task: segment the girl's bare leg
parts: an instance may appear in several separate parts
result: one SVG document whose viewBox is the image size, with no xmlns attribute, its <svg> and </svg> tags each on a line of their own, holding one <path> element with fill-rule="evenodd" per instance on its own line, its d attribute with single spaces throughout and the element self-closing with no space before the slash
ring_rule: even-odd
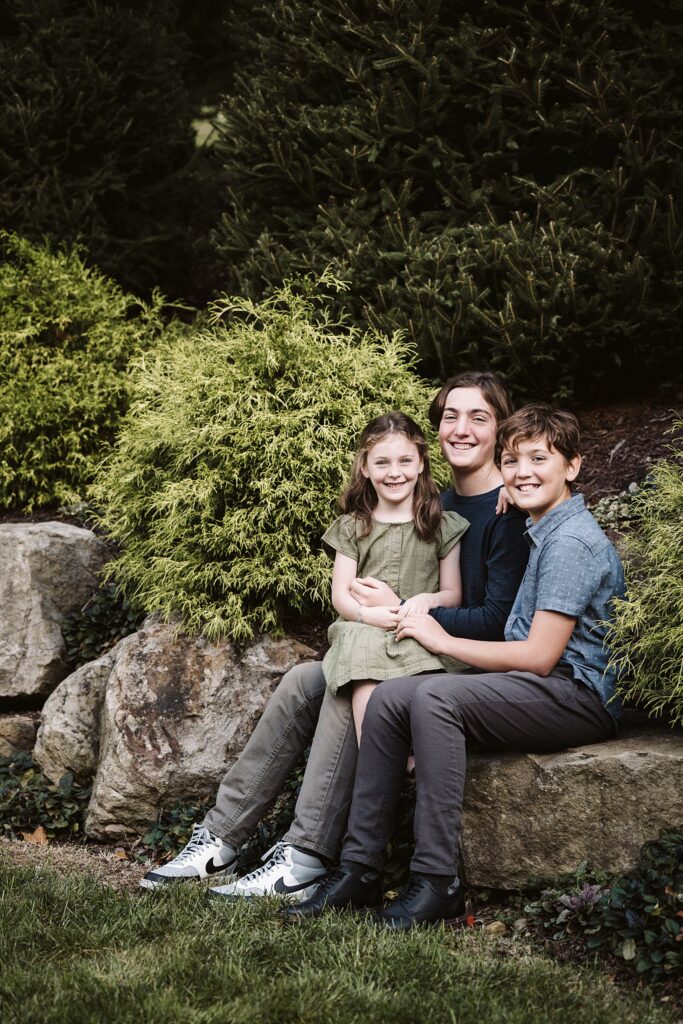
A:
<svg viewBox="0 0 683 1024">
<path fill-rule="evenodd" d="M 368 681 L 358 681 L 353 683 L 352 707 L 358 745 L 360 746 L 363 720 L 369 699 L 374 689 L 379 683 Z M 406 770 L 408 774 L 412 774 L 415 769 L 415 761 L 414 757 L 411 753 L 407 760 Z"/>
<path fill-rule="evenodd" d="M 370 681 L 357 681 L 353 684 L 352 707 L 358 745 L 360 743 L 363 720 L 369 699 L 377 683 Z"/>
</svg>

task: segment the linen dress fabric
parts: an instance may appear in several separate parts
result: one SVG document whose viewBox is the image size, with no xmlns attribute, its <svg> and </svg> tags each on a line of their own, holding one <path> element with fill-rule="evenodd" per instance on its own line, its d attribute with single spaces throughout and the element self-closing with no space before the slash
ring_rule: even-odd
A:
<svg viewBox="0 0 683 1024">
<path fill-rule="evenodd" d="M 369 534 L 363 538 L 359 537 L 360 528 L 352 514 L 340 516 L 323 535 L 323 544 L 328 548 L 346 555 L 357 562 L 357 576 L 372 576 L 383 581 L 403 600 L 421 593 L 436 593 L 439 588 L 439 563 L 454 547 L 469 527 L 468 521 L 456 513 L 444 512 L 435 541 L 431 543 L 422 540 L 416 532 L 414 522 L 394 523 L 375 522 Z M 335 694 L 342 685 L 355 680 L 382 680 L 439 671 L 460 671 L 466 666 L 458 660 L 434 655 L 410 637 L 397 643 L 395 633 L 365 624 L 339 618 L 329 627 L 328 636 L 331 646 L 321 664 L 328 688 Z"/>
</svg>

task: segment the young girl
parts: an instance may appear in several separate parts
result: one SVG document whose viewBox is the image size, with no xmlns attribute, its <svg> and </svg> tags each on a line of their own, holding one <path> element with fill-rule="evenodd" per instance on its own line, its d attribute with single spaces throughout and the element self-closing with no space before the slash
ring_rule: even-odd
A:
<svg viewBox="0 0 683 1024">
<path fill-rule="evenodd" d="M 322 542 L 335 552 L 331 601 L 340 616 L 328 631 L 331 646 L 321 665 L 329 688 L 334 694 L 342 684 L 353 684 L 352 704 L 357 735 L 360 741 L 361 724 L 372 689 L 381 680 L 442 670 L 458 671 L 464 664 L 435 656 L 413 640 L 396 641 L 395 628 L 408 612 L 426 613 L 433 607 L 457 607 L 460 602 L 459 540 L 470 525 L 457 513 L 442 511 L 438 491 L 431 475 L 426 439 L 417 424 L 401 412 L 392 412 L 371 420 L 362 433 L 349 484 L 340 501 L 345 513 L 326 531 Z M 387 584 L 402 602 L 393 607 L 362 607 L 350 593 L 350 585 L 359 576 L 372 576 Z"/>
</svg>

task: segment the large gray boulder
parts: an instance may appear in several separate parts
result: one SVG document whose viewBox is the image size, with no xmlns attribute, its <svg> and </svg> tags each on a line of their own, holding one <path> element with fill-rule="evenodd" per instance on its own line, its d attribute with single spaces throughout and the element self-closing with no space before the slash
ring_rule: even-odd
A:
<svg viewBox="0 0 683 1024">
<path fill-rule="evenodd" d="M 64 646 L 61 629 L 64 617 L 83 607 L 98 588 L 98 573 L 109 557 L 108 547 L 92 531 L 57 522 L 0 524 L 0 564 L 2 568 L 0 579 L 0 697 L 47 695 L 65 675 Z"/>
<path fill-rule="evenodd" d="M 138 632 L 122 640 L 110 654 L 63 681 L 45 706 L 34 756 L 48 776 L 56 781 L 67 769 L 94 782 L 86 823 L 86 834 L 97 839 L 117 839 L 138 834 L 157 818 L 159 808 L 211 798 L 223 774 L 240 753 L 280 678 L 289 668 L 314 656 L 313 650 L 294 640 L 262 637 L 241 649 L 228 642 L 215 643 L 177 633 L 171 626 L 150 622 Z"/>
<path fill-rule="evenodd" d="M 619 739 L 553 754 L 527 754 L 473 755 L 469 758 L 462 832 L 462 856 L 466 880 L 470 885 L 509 889 L 523 888 L 573 872 L 583 860 L 592 868 L 618 873 L 634 867 L 640 847 L 662 830 L 683 824 L 683 730 L 655 724 L 625 723 Z"/>
<path fill-rule="evenodd" d="M 100 658 L 81 667 L 61 682 L 46 701 L 41 712 L 41 722 L 33 753 L 34 759 L 50 779 L 56 782 L 68 771 L 80 779 L 88 782 L 93 778 L 97 767 L 99 751 L 99 723 L 106 685 L 114 665 L 119 645 Z"/>
</svg>

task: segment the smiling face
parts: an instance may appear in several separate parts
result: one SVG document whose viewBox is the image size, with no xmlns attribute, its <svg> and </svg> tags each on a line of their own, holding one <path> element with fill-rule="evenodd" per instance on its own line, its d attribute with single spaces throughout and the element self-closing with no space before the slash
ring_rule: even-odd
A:
<svg viewBox="0 0 683 1024">
<path fill-rule="evenodd" d="M 492 477 L 494 486 L 497 475 L 494 459 L 497 423 L 495 413 L 478 387 L 461 387 L 453 390 L 448 394 L 439 425 L 439 440 L 442 452 L 454 473 L 454 477 L 476 474 Z"/>
<path fill-rule="evenodd" d="M 369 479 L 377 495 L 378 503 L 376 511 L 381 519 L 383 513 L 406 515 L 410 519 L 412 512 L 413 493 L 423 466 L 423 462 L 416 445 L 401 434 L 391 434 L 374 444 L 367 453 L 362 470 L 363 476 Z"/>
<path fill-rule="evenodd" d="M 521 441 L 515 449 L 503 449 L 501 456 L 501 470 L 505 485 L 516 506 L 529 514 L 534 523 L 571 496 L 569 484 L 578 474 L 582 460 L 578 454 L 568 458 L 549 444 L 544 437 Z"/>
</svg>

